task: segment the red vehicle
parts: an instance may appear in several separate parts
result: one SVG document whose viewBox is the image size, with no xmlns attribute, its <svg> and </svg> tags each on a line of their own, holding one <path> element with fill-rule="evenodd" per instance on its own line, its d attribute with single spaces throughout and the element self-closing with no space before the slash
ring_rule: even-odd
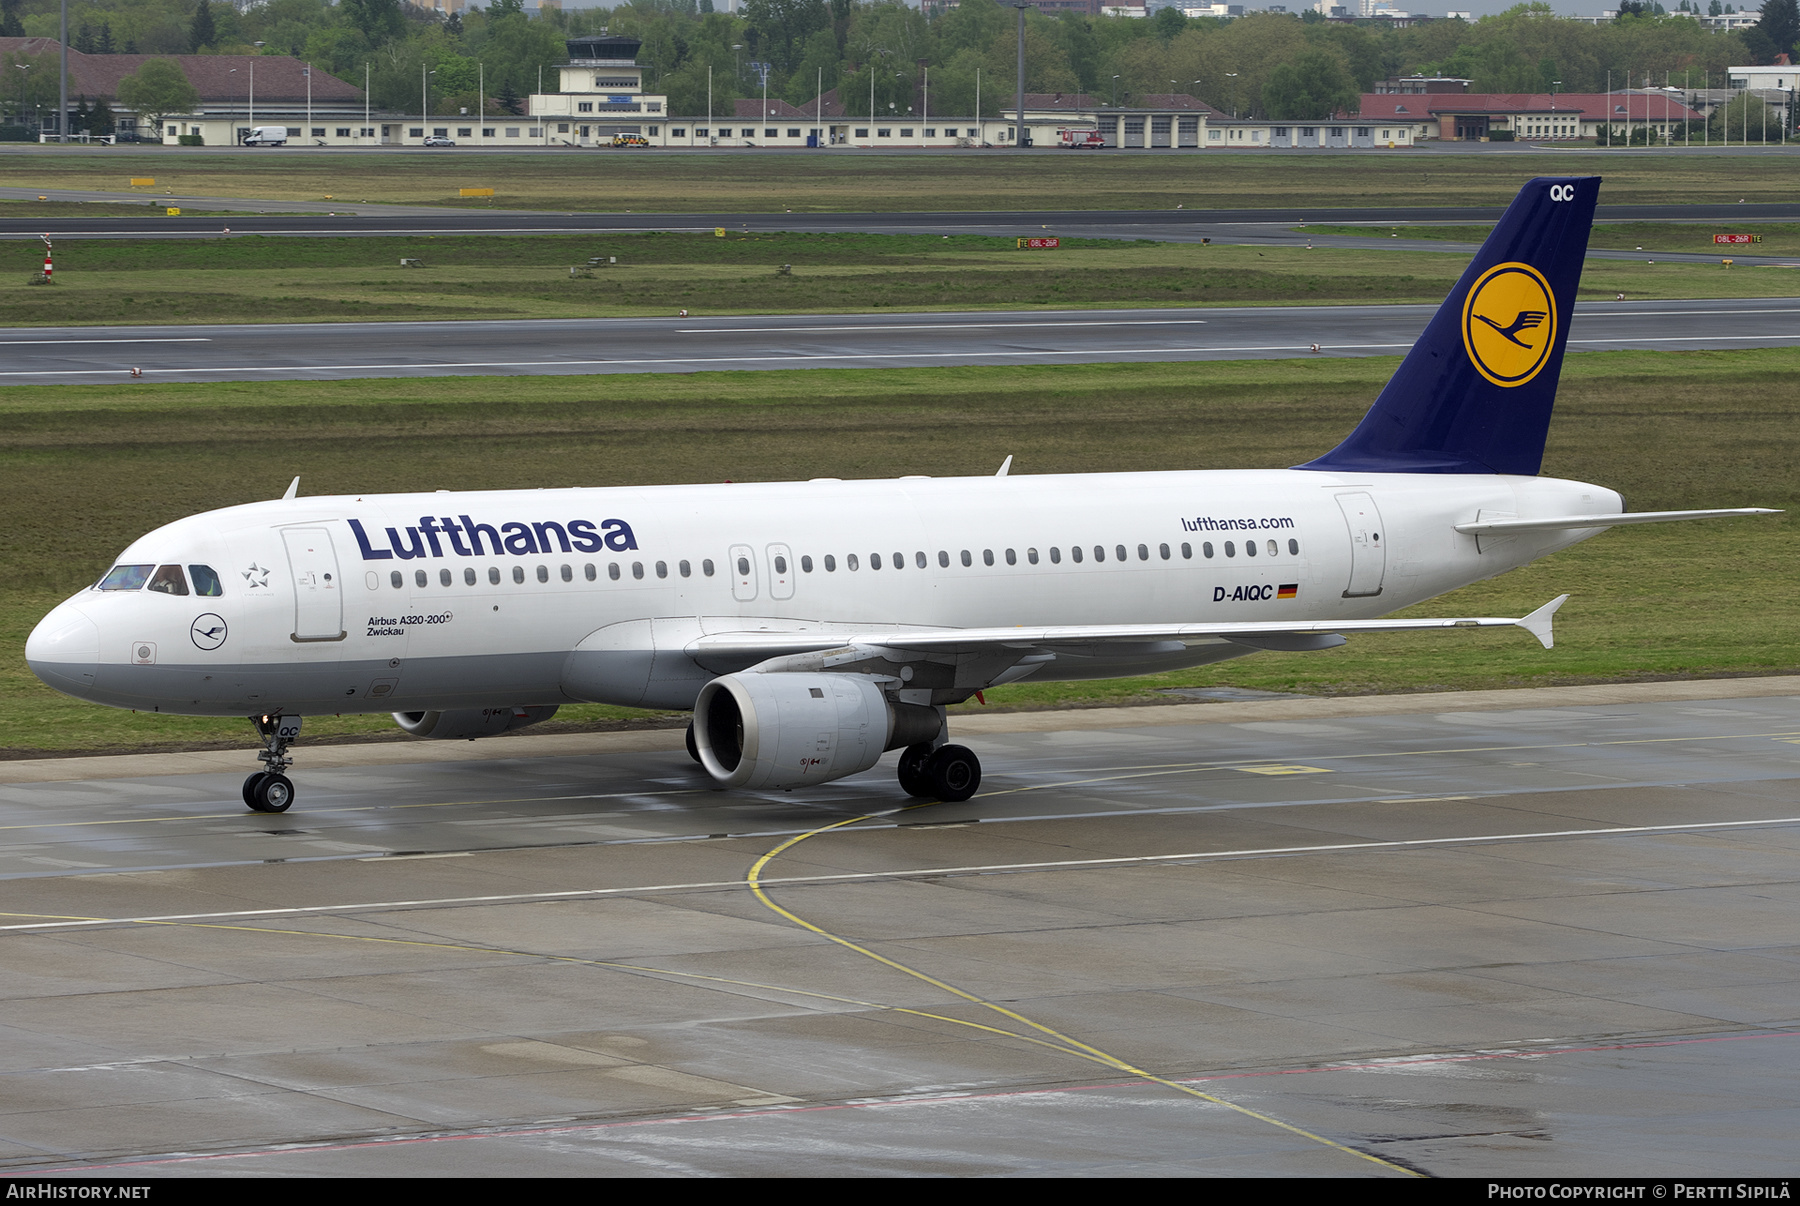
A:
<svg viewBox="0 0 1800 1206">
<path fill-rule="evenodd" d="M 1059 132 L 1060 136 L 1060 146 L 1066 149 L 1102 149 L 1106 145 L 1100 133 L 1096 130 L 1074 129 L 1064 129 Z"/>
</svg>

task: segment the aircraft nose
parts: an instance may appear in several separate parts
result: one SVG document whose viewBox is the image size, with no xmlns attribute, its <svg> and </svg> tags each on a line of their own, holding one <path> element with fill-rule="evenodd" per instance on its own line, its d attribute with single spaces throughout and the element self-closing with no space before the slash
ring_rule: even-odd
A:
<svg viewBox="0 0 1800 1206">
<path fill-rule="evenodd" d="M 99 629 L 91 619 L 71 604 L 66 603 L 57 607 L 36 626 L 26 642 L 26 660 L 32 671 L 46 684 L 59 691 L 79 697 L 85 697 L 93 688 L 99 660 Z"/>
</svg>

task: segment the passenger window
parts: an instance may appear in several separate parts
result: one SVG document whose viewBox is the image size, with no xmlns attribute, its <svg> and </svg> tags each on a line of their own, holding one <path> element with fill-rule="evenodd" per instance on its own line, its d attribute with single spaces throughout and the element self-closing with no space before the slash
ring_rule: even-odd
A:
<svg viewBox="0 0 1800 1206">
<path fill-rule="evenodd" d="M 1104 562 L 1106 554 L 1103 546 L 1094 546 L 1094 558 L 1097 562 Z"/>
<path fill-rule="evenodd" d="M 1267 555 L 1274 556 L 1278 555 L 1278 545 L 1275 540 L 1271 539 L 1267 541 Z"/>
<path fill-rule="evenodd" d="M 904 568 L 905 564 L 905 558 L 903 553 L 896 551 L 893 555 L 893 568 L 898 569 Z"/>
<path fill-rule="evenodd" d="M 1166 543 L 1161 543 L 1159 547 L 1160 558 L 1165 561 L 1171 559 L 1171 551 L 1170 546 Z"/>
<path fill-rule="evenodd" d="M 1214 547 L 1211 542 L 1203 542 L 1202 549 L 1204 559 L 1212 559 L 1214 556 Z"/>
<path fill-rule="evenodd" d="M 1072 560 L 1077 563 L 1082 563 L 1084 555 L 1081 546 L 1072 546 L 1070 553 Z"/>
<path fill-rule="evenodd" d="M 947 568 L 950 564 L 949 553 L 945 550 L 938 551 L 938 562 L 941 567 Z"/>
<path fill-rule="evenodd" d="M 692 568 L 690 562 L 686 560 L 681 560 L 678 564 L 678 569 L 681 577 L 686 578 L 691 577 Z"/>
<path fill-rule="evenodd" d="M 1290 538 L 1288 542 L 1288 550 L 1290 555 L 1295 556 L 1299 556 L 1299 547 L 1297 539 Z"/>
<path fill-rule="evenodd" d="M 469 586 L 473 586 L 477 584 L 477 573 L 471 566 L 470 568 L 465 568 L 464 575 L 465 584 Z"/>
<path fill-rule="evenodd" d="M 813 561 L 810 555 L 803 555 L 800 562 L 802 571 L 806 573 L 811 573 L 814 569 Z"/>
<path fill-rule="evenodd" d="M 824 555 L 823 562 L 826 572 L 835 572 L 837 567 L 835 556 L 831 555 Z"/>
<path fill-rule="evenodd" d="M 621 576 L 621 571 L 618 563 L 609 563 L 608 570 L 609 579 L 613 581 L 618 581 Z"/>
<path fill-rule="evenodd" d="M 965 567 L 970 567 L 972 564 L 972 557 L 970 551 L 966 549 L 961 551 L 960 556 L 961 564 Z"/>
<path fill-rule="evenodd" d="M 1223 547 L 1226 558 L 1231 558 L 1235 557 L 1235 546 L 1233 541 L 1225 541 Z"/>
<path fill-rule="evenodd" d="M 543 565 L 539 565 L 536 569 L 536 578 L 539 583 L 547 583 L 549 579 L 548 568 Z"/>
<path fill-rule="evenodd" d="M 415 571 L 415 582 L 417 588 L 424 588 L 428 585 L 427 572 L 421 569 Z"/>
<path fill-rule="evenodd" d="M 993 566 L 995 563 L 994 555 L 991 549 L 983 550 L 983 561 L 985 566 Z"/>
<path fill-rule="evenodd" d="M 142 588 L 154 569 L 152 565 L 121 565 L 115 567 L 107 573 L 97 585 L 97 589 L 109 591 L 134 591 Z"/>
<path fill-rule="evenodd" d="M 1147 545 L 1141 544 L 1138 547 L 1138 553 L 1140 561 L 1146 561 L 1150 558 Z M 1166 560 L 1167 554 L 1166 546 L 1164 546 L 1163 555 Z"/>
<path fill-rule="evenodd" d="M 439 576 L 441 586 L 448 587 L 452 585 L 452 576 L 449 568 L 441 568 Z"/>
<path fill-rule="evenodd" d="M 702 569 L 703 575 L 709 577 L 714 576 L 715 570 L 714 563 L 709 559 L 703 559 L 702 564 Z"/>
<path fill-rule="evenodd" d="M 597 574 L 596 567 L 591 563 L 584 564 L 584 576 L 587 581 L 592 582 L 597 581 Z"/>
<path fill-rule="evenodd" d="M 788 571 L 788 565 L 785 557 L 778 554 L 774 558 L 774 566 L 776 573 L 785 575 Z M 666 568 L 662 568 L 662 563 L 659 563 L 659 577 L 666 577 Z"/>
<path fill-rule="evenodd" d="M 573 567 L 567 564 L 563 564 L 560 568 L 560 577 L 565 582 L 573 582 Z"/>
<path fill-rule="evenodd" d="M 1006 562 L 1009 566 L 1018 564 L 1015 550 L 1009 548 L 1005 550 L 1005 558 Z"/>
<path fill-rule="evenodd" d="M 501 581 L 501 574 L 499 568 L 490 566 L 488 570 L 488 580 L 491 585 L 498 585 Z"/>
<path fill-rule="evenodd" d="M 209 565 L 189 565 L 188 568 L 195 594 L 204 597 L 219 597 L 223 595 L 222 585 L 216 573 Z"/>
<path fill-rule="evenodd" d="M 747 577 L 750 573 L 750 564 L 748 558 L 740 556 L 737 560 L 737 572 L 740 577 Z"/>
<path fill-rule="evenodd" d="M 392 588 L 397 589 L 402 589 L 404 581 L 403 576 L 399 570 L 391 571 L 390 578 Z"/>
<path fill-rule="evenodd" d="M 523 584 L 525 580 L 524 570 L 522 566 L 514 565 L 512 572 L 512 578 L 515 584 Z"/>
<path fill-rule="evenodd" d="M 668 575 L 668 567 L 666 562 L 662 561 L 655 562 L 655 570 L 656 574 L 659 579 L 666 579 Z"/>
<path fill-rule="evenodd" d="M 847 570 L 852 571 L 856 571 L 859 567 L 857 555 L 853 554 L 848 554 L 845 561 Z"/>
<path fill-rule="evenodd" d="M 1060 564 L 1061 560 L 1061 553 L 1059 547 L 1053 546 L 1049 550 L 1049 557 L 1052 564 Z"/>
<path fill-rule="evenodd" d="M 1116 559 L 1122 562 L 1128 560 L 1128 556 L 1126 546 L 1122 545 L 1115 546 Z"/>
<path fill-rule="evenodd" d="M 1255 557 L 1258 551 L 1256 541 L 1252 539 L 1245 542 L 1245 550 L 1246 556 Z"/>
<path fill-rule="evenodd" d="M 915 564 L 917 568 L 923 569 L 928 567 L 928 557 L 925 551 L 920 550 L 915 552 Z"/>
<path fill-rule="evenodd" d="M 644 567 L 642 562 L 632 562 L 632 574 L 634 579 L 639 580 L 643 579 L 644 575 Z"/>
<path fill-rule="evenodd" d="M 165 565 L 158 568 L 148 584 L 148 590 L 176 596 L 186 596 L 188 591 L 185 579 L 179 565 Z"/>
<path fill-rule="evenodd" d="M 871 570 L 880 570 L 882 567 L 882 556 L 878 553 L 871 553 L 869 560 Z"/>
<path fill-rule="evenodd" d="M 1039 563 L 1039 556 L 1036 548 L 1032 547 L 1027 549 L 1027 559 L 1031 565 L 1035 565 Z"/>
</svg>

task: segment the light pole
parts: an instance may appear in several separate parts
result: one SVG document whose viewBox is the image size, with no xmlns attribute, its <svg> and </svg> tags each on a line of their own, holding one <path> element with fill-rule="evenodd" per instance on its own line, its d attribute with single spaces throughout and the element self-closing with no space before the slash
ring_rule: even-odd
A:
<svg viewBox="0 0 1800 1206">
<path fill-rule="evenodd" d="M 1017 25 L 1017 63 L 1016 102 L 1017 106 L 1014 148 L 1021 149 L 1025 145 L 1026 131 L 1023 101 L 1024 97 L 1025 63 L 1024 37 L 1025 31 L 1025 11 L 1030 5 L 1023 3 L 1013 3 L 1018 14 Z"/>
<path fill-rule="evenodd" d="M 1236 105 L 1236 92 L 1238 73 L 1234 72 L 1226 73 L 1227 77 L 1232 81 L 1232 116 L 1235 121 L 1237 116 Z"/>
<path fill-rule="evenodd" d="M 1111 77 L 1112 81 L 1112 107 L 1116 108 L 1118 103 L 1118 82 L 1121 75 L 1115 74 Z"/>
<path fill-rule="evenodd" d="M 428 128 L 429 106 L 428 79 L 430 75 L 435 74 L 435 69 L 428 71 L 422 62 L 421 67 L 422 117 L 422 137 L 424 137 L 423 131 Z"/>
<path fill-rule="evenodd" d="M 24 111 L 27 75 L 21 74 L 20 79 L 20 99 L 18 113 L 18 120 L 21 127 L 25 125 L 25 116 Z M 14 64 L 22 73 L 29 70 L 31 64 Z"/>
<path fill-rule="evenodd" d="M 253 129 L 255 128 L 254 115 L 254 60 L 256 56 L 251 56 L 249 66 L 249 78 L 247 124 Z M 261 42 L 254 43 L 259 55 L 261 48 L 267 43 Z"/>
</svg>

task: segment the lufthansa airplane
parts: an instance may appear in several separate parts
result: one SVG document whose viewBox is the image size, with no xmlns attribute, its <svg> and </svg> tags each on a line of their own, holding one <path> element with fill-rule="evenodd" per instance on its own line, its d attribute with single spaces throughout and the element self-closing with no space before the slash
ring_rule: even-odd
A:
<svg viewBox="0 0 1800 1206">
<path fill-rule="evenodd" d="M 575 700 L 693 711 L 688 749 L 721 788 L 795 788 L 861 772 L 897 748 L 899 786 L 914 796 L 967 800 L 981 781 L 976 755 L 947 741 L 945 707 L 1002 683 L 1114 677 L 1192 667 L 1265 650 L 1325 650 L 1360 632 L 1519 625 L 1549 648 L 1556 598 L 1524 618 L 1381 619 L 1383 615 L 1538 559 L 1616 525 L 1769 511 L 1625 512 L 1620 494 L 1599 485 L 1537 477 L 1599 184 L 1598 178 L 1543 178 L 1527 183 L 1359 426 L 1336 448 L 1292 470 L 1133 473 L 887 480 L 307 497 L 236 506 L 168 524 L 134 542 L 96 582 L 53 610 L 28 638 L 27 662 L 46 684 L 87 701 L 154 712 L 250 717 L 265 747 L 242 793 L 249 808 L 280 813 L 293 799 L 288 753 L 305 714 L 385 711 L 416 737 L 464 740 L 529 726 Z"/>
</svg>

